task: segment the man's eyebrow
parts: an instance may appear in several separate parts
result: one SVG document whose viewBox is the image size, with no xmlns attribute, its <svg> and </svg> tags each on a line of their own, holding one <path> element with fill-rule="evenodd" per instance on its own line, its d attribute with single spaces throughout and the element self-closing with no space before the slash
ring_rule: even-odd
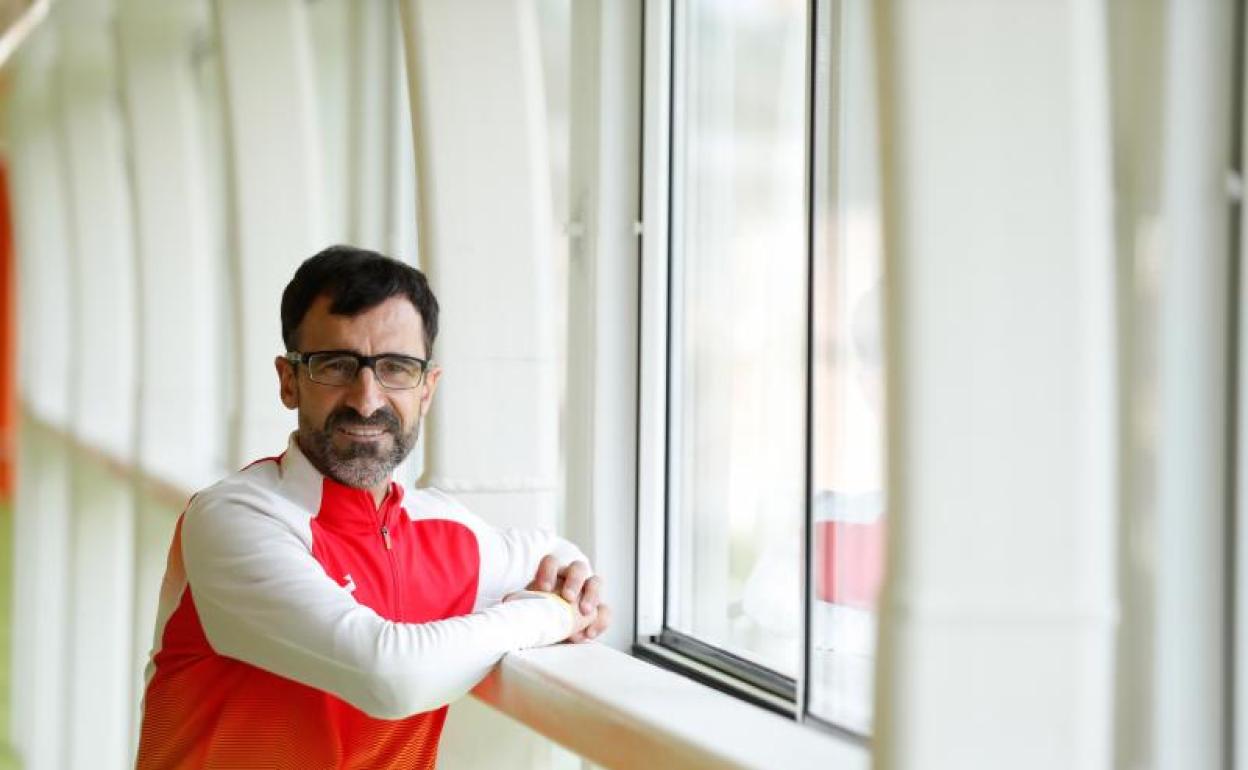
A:
<svg viewBox="0 0 1248 770">
<path fill-rule="evenodd" d="M 357 350 L 345 348 L 326 348 L 310 350 L 297 351 L 305 355 L 324 354 L 342 354 L 358 356 L 369 358 L 375 358 L 385 356 L 392 356 L 424 361 L 430 360 L 424 356 L 411 353 L 392 351 L 384 351 L 371 355 L 367 355 Z"/>
</svg>

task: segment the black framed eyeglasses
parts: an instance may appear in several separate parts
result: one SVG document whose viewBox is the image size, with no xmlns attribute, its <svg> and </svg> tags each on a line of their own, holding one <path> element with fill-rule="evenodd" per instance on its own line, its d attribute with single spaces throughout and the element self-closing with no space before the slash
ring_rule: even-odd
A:
<svg viewBox="0 0 1248 770">
<path fill-rule="evenodd" d="M 383 387 L 394 390 L 411 389 L 420 385 L 431 362 L 428 360 L 400 354 L 385 353 L 374 356 L 365 356 L 349 350 L 330 350 L 310 352 L 289 351 L 284 355 L 285 359 L 294 365 L 303 364 L 306 368 L 310 379 L 317 384 L 340 387 L 353 383 L 361 369 L 366 367 L 372 369 L 377 380 Z"/>
</svg>

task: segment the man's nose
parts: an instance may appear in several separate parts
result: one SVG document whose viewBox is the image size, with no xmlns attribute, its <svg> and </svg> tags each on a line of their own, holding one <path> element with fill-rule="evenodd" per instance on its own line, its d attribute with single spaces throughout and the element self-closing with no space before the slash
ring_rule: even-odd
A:
<svg viewBox="0 0 1248 770">
<path fill-rule="evenodd" d="M 345 404 L 351 407 L 364 417 L 368 418 L 385 404 L 384 388 L 377 380 L 375 373 L 371 367 L 362 367 L 353 381 L 348 387 Z"/>
</svg>

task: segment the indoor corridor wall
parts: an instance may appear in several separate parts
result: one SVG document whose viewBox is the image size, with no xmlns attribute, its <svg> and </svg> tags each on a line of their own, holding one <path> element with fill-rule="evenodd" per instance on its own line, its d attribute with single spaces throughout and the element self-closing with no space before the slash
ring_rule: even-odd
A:
<svg viewBox="0 0 1248 770">
<path fill-rule="evenodd" d="M 61 0 L 6 67 L 10 83 L 1 94 L 5 156 L 12 165 L 20 312 L 18 353 L 21 397 L 20 474 L 13 519 L 12 670 L 10 750 L 22 768 L 120 768 L 132 764 L 156 603 L 174 525 L 188 495 L 253 458 L 278 453 L 295 423 L 277 400 L 271 359 L 280 351 L 277 314 L 280 291 L 300 261 L 333 242 L 357 243 L 421 265 L 430 275 L 446 310 L 440 352 L 456 386 L 431 418 L 427 441 L 398 472 L 406 484 L 427 472 L 496 523 L 559 526 L 557 318 L 548 299 L 560 296 L 549 156 L 519 151 L 545 145 L 548 129 L 542 30 L 568 11 L 566 3 L 522 3 L 483 33 L 457 2 L 425 3 L 400 15 L 399 3 L 289 0 Z M 579 759 L 479 703 L 469 698 L 452 709 L 441 756 L 451 766 L 579 767 Z M 463 136 L 449 105 L 475 82 L 497 90 L 497 135 Z M 505 174 L 518 188 L 484 195 L 452 161 L 468 157 L 466 141 L 521 164 Z M 468 197 L 483 208 L 470 215 L 438 214 L 439 228 L 418 235 L 417 182 L 427 206 Z M 482 306 L 472 284 L 504 243 L 530 243 L 495 265 L 497 302 Z M 482 465 L 466 431 L 490 411 L 499 452 Z M 424 98 L 440 106 L 436 116 L 409 101 L 409 77 L 425 78 Z M 461 254 L 463 237 L 486 233 L 485 218 L 500 243 Z M 449 45 L 436 60 L 404 57 L 406 46 Z M 505 403 L 483 384 L 510 382 Z M 500 71 L 523 77 L 519 89 L 498 78 Z M 530 281 L 532 292 L 506 292 L 517 281 Z M 420 123 L 424 144 L 414 145 L 412 121 Z M 497 328 L 509 328 L 512 338 L 490 342 Z M 528 127 L 524 135 L 505 128 L 518 120 Z M 475 66 L 448 65 L 456 53 Z M 510 345 L 503 357 L 489 346 Z"/>
</svg>

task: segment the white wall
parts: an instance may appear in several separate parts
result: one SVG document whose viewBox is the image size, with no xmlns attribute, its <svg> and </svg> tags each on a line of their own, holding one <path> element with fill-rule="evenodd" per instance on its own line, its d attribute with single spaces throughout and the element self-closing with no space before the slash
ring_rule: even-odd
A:
<svg viewBox="0 0 1248 770">
<path fill-rule="evenodd" d="M 1111 763 L 1112 647 L 1116 610 L 1113 537 L 1116 500 L 1114 253 L 1112 249 L 1104 8 L 1099 4 L 949 2 L 887 4 L 880 9 L 880 79 L 889 336 L 889 578 L 881 610 L 876 757 L 881 767 L 1105 767 Z"/>
<path fill-rule="evenodd" d="M 433 429 L 439 463 L 435 476 L 497 522 L 556 527 L 561 497 L 555 307 L 552 198 L 539 36 L 532 3 L 483 16 L 453 4 L 423 6 L 425 50 L 441 45 L 425 68 L 425 93 L 440 106 L 419 124 L 429 145 L 414 145 L 405 56 L 397 5 L 294 0 L 220 0 L 171 4 L 147 0 L 68 0 L 19 52 L 5 135 L 13 165 L 22 319 L 21 399 L 28 417 L 16 535 L 19 554 L 14 657 L 17 748 L 30 767 L 127 765 L 137 737 L 138 704 L 158 587 L 178 506 L 169 490 L 198 488 L 245 461 L 281 450 L 295 417 L 278 405 L 272 359 L 280 350 L 278 300 L 297 263 L 334 240 L 354 240 L 427 265 L 446 312 L 437 356 L 448 372 Z M 524 757 L 535 768 L 573 759 L 480 704 L 469 704 L 447 732 L 448 756 Z M 415 161 L 420 146 L 436 156 L 421 192 L 438 213 L 418 256 Z M 483 729 L 501 737 L 484 747 L 477 737 Z M 479 103 L 457 98 L 480 88 Z"/>
<path fill-rule="evenodd" d="M 61 300 L 68 303 L 71 332 L 70 368 L 72 431 L 86 442 L 129 460 L 134 450 L 136 367 L 135 342 L 137 319 L 136 280 L 132 211 L 126 156 L 127 148 L 116 94 L 119 87 L 116 42 L 108 24 L 113 8 L 107 0 L 69 0 L 58 5 L 52 16 L 60 43 L 56 69 L 56 94 L 61 110 L 61 150 L 64 163 L 69 216 L 69 294 Z"/>
<path fill-rule="evenodd" d="M 235 336 L 228 343 L 235 352 L 235 377 L 230 429 L 231 467 L 280 452 L 296 422 L 277 400 L 273 358 L 283 351 L 277 310 L 282 290 L 300 262 L 325 247 L 330 228 L 324 207 L 325 183 L 322 143 L 306 3 L 301 0 L 213 0 L 220 49 L 227 120 L 226 143 L 230 172 L 228 189 L 232 296 L 234 302 Z"/>
<path fill-rule="evenodd" d="M 125 124 L 131 146 L 142 149 L 130 153 L 130 176 L 139 278 L 137 282 L 142 318 L 138 331 L 138 463 L 147 473 L 188 488 L 199 488 L 217 475 L 225 437 L 219 416 L 223 401 L 217 372 L 226 340 L 220 339 L 221 318 L 216 294 L 224 273 L 214 250 L 204 129 L 209 112 L 199 102 L 191 51 L 197 34 L 207 26 L 207 5 L 199 2 L 167 3 L 160 0 L 128 0 L 119 6 L 118 29 Z"/>
<path fill-rule="evenodd" d="M 551 198 L 536 24 L 532 1 L 486 7 L 449 1 L 402 4 L 417 170 L 421 261 L 441 302 L 440 335 L 433 354 L 445 371 L 426 429 L 428 445 L 427 483 L 452 492 L 497 524 L 555 525 L 557 518 L 557 391 L 554 328 L 549 322 L 553 292 Z"/>
<path fill-rule="evenodd" d="M 11 152 L 15 242 L 17 254 L 39 254 L 21 261 L 18 280 L 21 321 L 19 341 L 19 385 L 29 409 L 55 425 L 68 426 L 70 414 L 70 316 L 63 312 L 69 293 L 69 204 L 65 165 L 60 148 L 60 107 L 53 79 L 59 41 L 48 24 L 25 45 L 20 62 L 15 66 L 14 85 L 7 132 L 13 145 L 23 151 Z"/>
<path fill-rule="evenodd" d="M 60 767 L 68 756 L 65 735 L 68 724 L 70 682 L 68 672 L 68 653 L 71 642 L 69 620 L 71 597 L 71 465 L 65 443 L 50 439 L 45 432 L 27 428 L 22 431 L 14 539 L 14 599 L 12 653 L 13 688 L 11 693 L 13 746 L 25 765 L 34 768 Z"/>
</svg>

